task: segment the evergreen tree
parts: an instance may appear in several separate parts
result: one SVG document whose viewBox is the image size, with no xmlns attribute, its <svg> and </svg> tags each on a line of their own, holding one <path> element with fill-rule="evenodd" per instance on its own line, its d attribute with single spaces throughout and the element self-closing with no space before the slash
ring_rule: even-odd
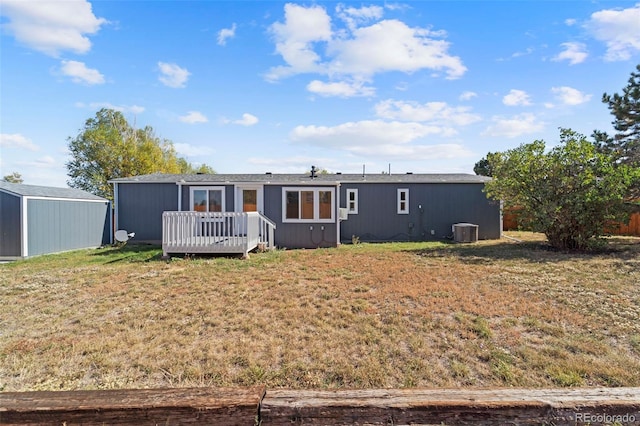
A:
<svg viewBox="0 0 640 426">
<path fill-rule="evenodd" d="M 636 71 L 631 73 L 627 86 L 623 88 L 622 94 L 615 93 L 611 95 L 604 92 L 602 102 L 607 104 L 608 108 L 615 119 L 612 124 L 617 133 L 611 136 L 604 132 L 595 130 L 593 136 L 599 150 L 613 156 L 617 163 L 629 165 L 633 167 L 640 167 L 640 64 L 636 66 Z M 640 196 L 640 188 L 634 185 L 633 192 L 636 196 Z"/>
</svg>

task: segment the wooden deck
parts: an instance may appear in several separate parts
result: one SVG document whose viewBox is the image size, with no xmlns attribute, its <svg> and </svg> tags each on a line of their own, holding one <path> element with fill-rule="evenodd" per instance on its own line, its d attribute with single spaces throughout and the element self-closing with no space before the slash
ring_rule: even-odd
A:
<svg viewBox="0 0 640 426">
<path fill-rule="evenodd" d="M 163 256 L 167 258 L 170 253 L 195 254 L 205 253 L 242 254 L 246 256 L 251 251 L 262 245 L 267 249 L 275 249 L 274 238 L 275 224 L 264 216 L 256 212 L 245 212 L 241 213 L 229 212 L 163 212 L 163 238 L 162 242 Z"/>
</svg>

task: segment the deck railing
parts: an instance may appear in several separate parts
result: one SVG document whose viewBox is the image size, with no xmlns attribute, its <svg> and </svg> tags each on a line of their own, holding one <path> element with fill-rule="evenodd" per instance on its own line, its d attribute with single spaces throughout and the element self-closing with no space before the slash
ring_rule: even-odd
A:
<svg viewBox="0 0 640 426">
<path fill-rule="evenodd" d="M 263 215 L 257 212 L 187 212 L 168 211 L 163 213 L 163 238 L 162 243 L 164 257 L 169 253 L 240 253 L 245 254 L 257 247 L 262 246 L 266 249 L 274 248 L 274 234 L 275 224 Z"/>
</svg>

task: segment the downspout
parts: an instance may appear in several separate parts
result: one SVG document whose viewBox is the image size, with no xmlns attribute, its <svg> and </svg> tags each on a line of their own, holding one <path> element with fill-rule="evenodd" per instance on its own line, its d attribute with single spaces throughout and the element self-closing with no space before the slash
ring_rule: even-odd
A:
<svg viewBox="0 0 640 426">
<path fill-rule="evenodd" d="M 182 183 L 179 182 L 177 183 L 178 187 L 178 201 L 177 205 L 178 207 L 178 211 L 182 211 L 182 193 L 183 187 Z"/>
<path fill-rule="evenodd" d="M 118 183 L 114 182 L 114 204 L 113 208 L 115 221 L 114 219 L 114 226 L 111 228 L 115 227 L 116 230 L 119 229 L 119 219 L 118 210 L 119 206 L 118 195 Z"/>
<path fill-rule="evenodd" d="M 21 229 L 22 233 L 21 250 L 21 257 L 24 258 L 28 257 L 28 227 L 27 198 L 21 195 L 21 202 L 20 206 L 21 212 Z"/>
<path fill-rule="evenodd" d="M 116 207 L 110 203 L 112 202 L 108 202 L 109 213 L 109 230 L 110 228 L 109 244 L 113 245 L 114 243 L 114 207 Z"/>
<path fill-rule="evenodd" d="M 340 194 L 341 183 L 337 182 L 336 211 L 336 247 L 340 246 L 341 244 L 341 238 L 340 240 L 341 233 L 341 229 L 340 208 L 340 204 L 341 192 Z"/>
</svg>

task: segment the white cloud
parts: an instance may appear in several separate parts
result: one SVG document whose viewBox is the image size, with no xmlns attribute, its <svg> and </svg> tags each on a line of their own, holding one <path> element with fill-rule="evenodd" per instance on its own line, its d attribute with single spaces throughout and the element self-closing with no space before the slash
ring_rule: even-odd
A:
<svg viewBox="0 0 640 426">
<path fill-rule="evenodd" d="M 577 20 L 572 18 L 569 18 L 564 21 L 565 25 L 570 26 L 572 26 L 576 24 L 577 22 Z"/>
<path fill-rule="evenodd" d="M 37 51 L 56 57 L 63 51 L 69 51 L 80 54 L 87 53 L 91 47 L 91 42 L 86 35 L 96 34 L 107 21 L 103 18 L 98 18 L 93 14 L 91 3 L 83 0 L 47 1 L 2 0 L 1 14 L 9 18 L 9 22 L 3 24 L 3 28 L 13 35 L 20 42 Z"/>
<path fill-rule="evenodd" d="M 352 37 L 333 40 L 327 51 L 334 57 L 328 65 L 329 72 L 355 75 L 368 76 L 378 73 L 393 71 L 398 71 L 410 73 L 425 69 L 444 71 L 449 79 L 455 79 L 460 77 L 467 71 L 459 57 L 448 55 L 449 43 L 434 37 L 440 37 L 442 33 L 422 28 L 411 28 L 401 21 L 395 20 L 385 20 L 368 27 L 362 27 L 352 31 Z"/>
<path fill-rule="evenodd" d="M 145 111 L 144 107 L 136 105 L 115 105 L 108 102 L 92 102 L 88 104 L 78 102 L 74 105 L 79 108 L 87 108 L 97 110 L 104 108 L 110 109 L 121 112 L 126 113 L 140 114 Z"/>
<path fill-rule="evenodd" d="M 244 113 L 241 119 L 233 121 L 234 124 L 236 124 L 244 126 L 252 126 L 258 123 L 259 119 L 255 116 L 251 114 L 247 113 Z"/>
<path fill-rule="evenodd" d="M 383 8 L 379 6 L 373 6 L 357 8 L 351 7 L 347 7 L 341 4 L 336 7 L 336 12 L 339 18 L 342 19 L 351 30 L 355 29 L 359 25 L 361 25 L 371 21 L 380 19 L 383 15 Z"/>
<path fill-rule="evenodd" d="M 430 102 L 423 104 L 406 101 L 384 100 L 375 105 L 376 116 L 383 118 L 393 120 L 439 123 L 444 126 L 465 126 L 477 122 L 481 120 L 480 116 L 472 113 L 470 107 L 453 107 L 444 102 Z"/>
<path fill-rule="evenodd" d="M 299 73 L 320 71 L 319 61 L 320 57 L 313 49 L 313 43 L 330 40 L 332 34 L 330 18 L 326 13 L 325 9 L 319 6 L 312 6 L 308 8 L 289 3 L 285 7 L 285 23 L 275 22 L 270 28 L 276 43 L 276 52 L 280 54 L 288 66 L 272 68 L 267 76 L 267 80 L 274 80 Z"/>
<path fill-rule="evenodd" d="M 291 140 L 297 143 L 304 143 L 320 147 L 338 149 L 360 157 L 373 157 L 382 156 L 388 160 L 424 160 L 465 157 L 473 154 L 459 144 L 429 144 L 411 143 L 418 139 L 432 135 L 445 136 L 449 130 L 440 128 L 436 126 L 427 126 L 417 123 L 388 122 L 379 120 L 369 121 L 351 122 L 332 127 L 310 125 L 306 126 L 297 126 L 290 134 Z"/>
<path fill-rule="evenodd" d="M 62 74 L 71 78 L 73 82 L 83 84 L 92 85 L 105 84 L 105 78 L 97 69 L 87 68 L 83 62 L 68 60 L 62 60 L 60 70 Z"/>
<path fill-rule="evenodd" d="M 456 144 L 411 145 L 402 145 L 389 144 L 377 146 L 372 148 L 365 146 L 352 147 L 349 151 L 353 154 L 365 157 L 372 157 L 381 156 L 388 160 L 413 160 L 422 161 L 442 159 L 454 159 L 473 156 L 474 154 L 462 145 Z"/>
<path fill-rule="evenodd" d="M 530 96 L 524 91 L 515 89 L 511 89 L 509 93 L 503 97 L 503 104 L 510 106 L 524 106 L 531 105 Z"/>
<path fill-rule="evenodd" d="M 299 156 L 269 158 L 264 156 L 256 157 L 251 157 L 247 159 L 247 163 L 264 168 L 261 170 L 277 173 L 300 173 L 309 170 L 310 165 L 314 164 L 318 166 L 323 165 L 327 165 L 335 163 L 335 158 L 329 158 L 313 156 Z"/>
<path fill-rule="evenodd" d="M 573 65 L 581 63 L 588 57 L 588 55 L 585 44 L 576 42 L 567 42 L 560 45 L 565 49 L 551 60 L 556 61 L 568 60 L 570 65 Z"/>
<path fill-rule="evenodd" d="M 236 24 L 234 23 L 233 23 L 231 28 L 226 29 L 221 29 L 218 33 L 217 44 L 222 46 L 226 45 L 227 40 L 235 37 Z"/>
<path fill-rule="evenodd" d="M 46 168 L 51 168 L 56 166 L 56 162 L 54 158 L 50 156 L 44 156 L 39 158 L 32 161 L 19 161 L 14 164 L 21 166 L 29 167 Z"/>
<path fill-rule="evenodd" d="M 174 147 L 177 153 L 184 156 L 191 157 L 196 157 L 210 155 L 214 153 L 214 151 L 212 148 L 199 146 L 195 146 L 185 143 L 174 143 Z"/>
<path fill-rule="evenodd" d="M 0 136 L 0 146 L 6 148 L 10 148 L 25 149 L 31 151 L 36 151 L 40 148 L 31 141 L 31 140 L 20 134 L 10 134 L 2 133 Z"/>
<path fill-rule="evenodd" d="M 352 150 L 356 147 L 372 147 L 378 145 L 388 145 L 405 144 L 422 137 L 431 135 L 452 136 L 456 132 L 452 129 L 412 122 L 403 122 L 395 121 L 391 122 L 380 120 L 365 120 L 357 122 L 347 122 L 334 127 L 310 125 L 306 126 L 297 126 L 290 134 L 292 141 L 302 141 L 315 144 L 337 147 Z"/>
<path fill-rule="evenodd" d="M 494 116 L 492 119 L 493 124 L 487 127 L 487 129 L 481 134 L 484 136 L 503 137 L 512 138 L 527 134 L 531 134 L 542 131 L 544 128 L 545 123 L 539 121 L 536 116 L 530 113 L 523 113 L 510 118 L 499 116 Z"/>
<path fill-rule="evenodd" d="M 375 96 L 375 88 L 368 86 L 364 86 L 364 83 L 360 82 L 352 82 L 352 83 L 344 81 L 340 82 L 330 82 L 326 83 L 318 80 L 312 80 L 307 86 L 307 90 L 318 95 L 326 97 L 334 96 L 348 98 L 348 97 L 363 96 Z"/>
<path fill-rule="evenodd" d="M 585 28 L 590 32 L 592 36 L 598 40 L 605 42 L 607 49 L 604 59 L 608 61 L 619 61 L 631 59 L 632 55 L 640 51 L 640 2 L 634 6 L 626 9 L 607 9 L 596 12 L 592 14 L 589 21 L 585 24 Z"/>
<path fill-rule="evenodd" d="M 576 89 L 565 86 L 560 87 L 553 87 L 551 90 L 562 103 L 566 105 L 577 105 L 588 102 L 592 96 L 591 94 L 585 94 Z"/>
<path fill-rule="evenodd" d="M 459 100 L 463 101 L 467 101 L 478 96 L 477 93 L 476 93 L 472 91 L 465 91 L 459 96 Z"/>
<path fill-rule="evenodd" d="M 222 124 L 235 124 L 245 126 L 252 126 L 258 123 L 259 119 L 255 116 L 251 114 L 247 113 L 244 113 L 241 119 L 233 120 L 228 119 L 226 118 L 222 118 L 221 121 Z"/>
<path fill-rule="evenodd" d="M 207 117 L 202 114 L 201 112 L 197 111 L 189 111 L 186 115 L 178 117 L 179 121 L 190 124 L 203 123 L 209 122 L 208 121 Z"/>
<path fill-rule="evenodd" d="M 165 85 L 172 88 L 184 88 L 188 79 L 191 74 L 186 68 L 182 68 L 176 64 L 172 63 L 158 62 L 158 67 L 160 71 L 159 81 Z"/>
<path fill-rule="evenodd" d="M 316 73 L 333 77 L 345 76 L 353 80 L 369 80 L 374 74 L 392 71 L 410 73 L 425 69 L 444 72 L 449 79 L 459 78 L 467 71 L 459 57 L 449 55 L 449 43 L 442 39 L 446 33 L 423 28 L 412 28 L 397 20 L 385 20 L 376 22 L 369 26 L 357 26 L 369 21 L 379 19 L 382 14 L 380 9 L 375 6 L 357 9 L 338 6 L 338 15 L 348 23 L 347 29 L 338 29 L 332 32 L 331 19 L 324 8 L 316 5 L 307 8 L 288 3 L 285 7 L 285 23 L 276 22 L 270 28 L 276 44 L 276 52 L 281 55 L 286 65 L 271 68 L 265 78 L 272 81 L 302 73 Z"/>
</svg>

